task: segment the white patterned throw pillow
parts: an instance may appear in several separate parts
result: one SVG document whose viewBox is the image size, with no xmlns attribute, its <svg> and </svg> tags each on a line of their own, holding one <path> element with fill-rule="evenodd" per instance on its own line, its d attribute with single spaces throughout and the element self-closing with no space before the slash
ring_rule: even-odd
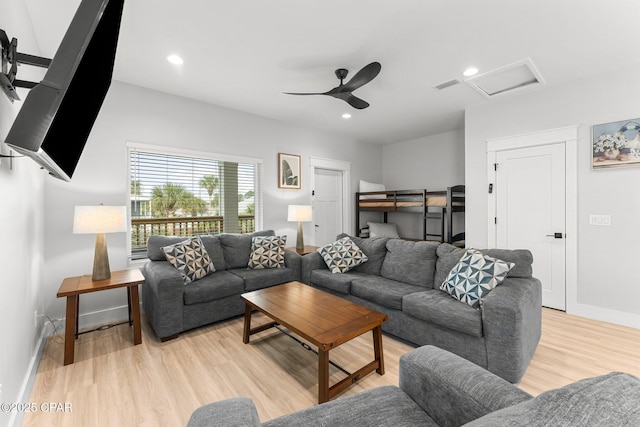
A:
<svg viewBox="0 0 640 427">
<path fill-rule="evenodd" d="M 368 258 L 364 253 L 349 237 L 343 237 L 335 242 L 324 246 L 317 250 L 323 258 L 332 273 L 344 273 L 361 264 L 369 260 Z"/>
<path fill-rule="evenodd" d="M 285 245 L 287 236 L 254 236 L 252 239 L 252 243 L 251 252 L 248 264 L 248 268 L 255 269 L 284 268 L 285 264 L 284 256 L 285 252 Z"/>
<path fill-rule="evenodd" d="M 214 266 L 200 238 L 194 237 L 176 244 L 163 247 L 162 248 L 166 258 L 175 268 L 179 270 L 184 279 L 184 283 L 188 284 L 202 278 L 211 273 L 215 272 Z"/>
<path fill-rule="evenodd" d="M 471 306 L 477 308 L 480 304 L 483 298 L 493 289 L 504 280 L 509 272 L 516 264 L 507 262 L 488 256 L 477 250 L 473 249 L 468 249 L 457 264 L 452 268 L 445 281 L 441 284 L 440 289 L 448 293 L 454 298 Z"/>
</svg>

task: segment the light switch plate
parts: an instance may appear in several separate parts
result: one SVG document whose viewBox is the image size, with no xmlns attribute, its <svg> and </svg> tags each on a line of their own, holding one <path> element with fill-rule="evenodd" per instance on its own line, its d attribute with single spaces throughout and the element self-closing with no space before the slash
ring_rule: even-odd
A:
<svg viewBox="0 0 640 427">
<path fill-rule="evenodd" d="M 590 225 L 603 226 L 610 226 L 611 224 L 611 215 L 595 215 L 591 214 L 589 218 L 589 223 Z"/>
</svg>

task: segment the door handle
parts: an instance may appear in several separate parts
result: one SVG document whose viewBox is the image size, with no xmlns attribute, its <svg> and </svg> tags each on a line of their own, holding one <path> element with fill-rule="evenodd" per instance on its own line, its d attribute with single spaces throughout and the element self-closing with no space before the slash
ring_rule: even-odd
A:
<svg viewBox="0 0 640 427">
<path fill-rule="evenodd" d="M 548 237 L 554 237 L 556 239 L 562 239 L 563 237 L 563 233 L 555 232 L 557 233 L 545 235 Z"/>
<path fill-rule="evenodd" d="M 319 228 L 319 225 L 315 224 L 317 225 L 313 225 L 317 228 Z"/>
</svg>

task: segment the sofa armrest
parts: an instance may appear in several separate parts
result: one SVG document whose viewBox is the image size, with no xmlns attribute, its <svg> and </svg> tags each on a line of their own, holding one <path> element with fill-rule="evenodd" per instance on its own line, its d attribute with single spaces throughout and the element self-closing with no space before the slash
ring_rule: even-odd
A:
<svg viewBox="0 0 640 427">
<path fill-rule="evenodd" d="M 321 255 L 317 252 L 312 252 L 302 257 L 302 262 L 301 281 L 307 285 L 311 285 L 311 281 L 310 277 L 313 270 L 318 269 L 328 269 L 324 260 Z"/>
<path fill-rule="evenodd" d="M 183 331 L 183 304 L 184 281 L 178 270 L 166 261 L 149 261 L 143 267 L 142 272 L 145 278 L 145 283 L 142 288 L 144 310 L 154 330 L 159 338 L 165 338 Z"/>
<path fill-rule="evenodd" d="M 541 336 L 541 282 L 535 278 L 507 278 L 504 282 L 492 290 L 483 301 L 482 308 L 483 333 L 486 341 L 487 355 L 487 369 L 514 383 L 518 382 L 522 377 L 534 353 Z"/>
<path fill-rule="evenodd" d="M 458 426 L 497 410 L 531 399 L 530 395 L 501 378 L 471 362 L 454 354 L 433 346 L 422 346 L 400 357 L 399 386 L 407 394 L 440 426 Z"/>
<path fill-rule="evenodd" d="M 260 426 L 261 424 L 254 404 L 250 398 L 232 398 L 229 399 L 205 405 L 198 408 L 193 412 L 187 424 L 187 427 L 231 426 L 243 427 L 250 426 Z"/>
<path fill-rule="evenodd" d="M 301 276 L 302 262 L 302 256 L 296 252 L 287 250 L 284 255 L 285 261 L 285 267 L 292 269 L 295 273 L 296 280 L 300 280 Z"/>
</svg>

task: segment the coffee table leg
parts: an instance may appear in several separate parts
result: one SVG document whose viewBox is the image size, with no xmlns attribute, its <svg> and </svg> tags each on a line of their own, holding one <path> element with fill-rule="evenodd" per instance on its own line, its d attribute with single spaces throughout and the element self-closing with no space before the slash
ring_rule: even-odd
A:
<svg viewBox="0 0 640 427">
<path fill-rule="evenodd" d="M 248 342 L 249 344 L 250 329 L 251 323 L 252 307 L 247 303 L 245 303 L 244 325 L 243 336 L 243 343 L 247 344 Z"/>
<path fill-rule="evenodd" d="M 329 351 L 318 347 L 318 363 L 319 361 L 318 370 L 318 403 L 323 403 L 329 401 Z"/>
<path fill-rule="evenodd" d="M 78 295 L 67 296 L 66 309 L 65 336 L 64 357 L 64 366 L 74 363 L 74 345 L 76 330 L 76 322 L 78 314 L 77 309 Z"/>
<path fill-rule="evenodd" d="M 380 375 L 384 375 L 385 372 L 384 367 L 384 362 L 382 340 L 382 335 L 381 326 L 373 328 L 373 339 L 375 360 L 379 362 L 379 366 L 375 371 Z"/>
</svg>

